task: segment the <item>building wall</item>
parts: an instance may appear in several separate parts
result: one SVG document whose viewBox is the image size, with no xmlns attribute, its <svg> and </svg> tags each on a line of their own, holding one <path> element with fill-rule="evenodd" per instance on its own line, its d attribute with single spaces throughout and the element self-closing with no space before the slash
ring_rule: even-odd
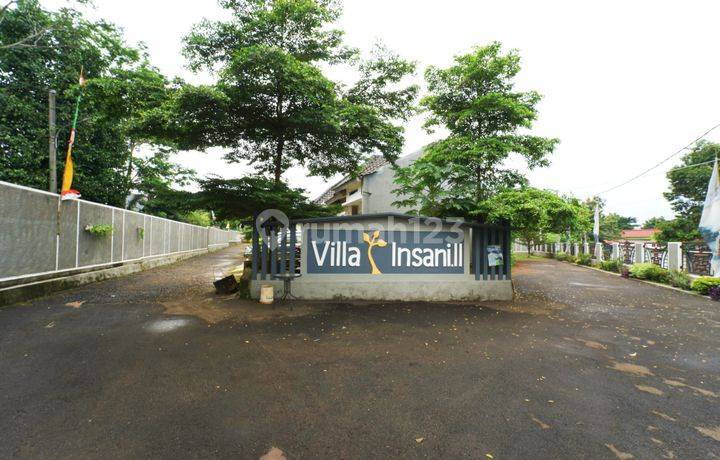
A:
<svg viewBox="0 0 720 460">
<path fill-rule="evenodd" d="M 364 177 L 362 186 L 363 191 L 362 214 L 368 214 L 390 212 L 406 213 L 412 210 L 412 208 L 395 206 L 393 202 L 401 198 L 391 192 L 398 186 L 394 182 L 395 172 L 391 165 L 385 165 L 374 173 Z M 423 151 L 420 150 L 397 159 L 396 164 L 401 167 L 406 167 L 422 155 Z"/>
</svg>

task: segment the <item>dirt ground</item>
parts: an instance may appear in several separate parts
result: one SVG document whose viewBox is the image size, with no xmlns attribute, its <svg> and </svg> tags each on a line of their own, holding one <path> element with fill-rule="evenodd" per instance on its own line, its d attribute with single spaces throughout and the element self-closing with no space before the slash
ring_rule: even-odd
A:
<svg viewBox="0 0 720 460">
<path fill-rule="evenodd" d="M 517 296 L 515 302 L 461 303 L 298 302 L 270 307 L 213 293 L 212 279 L 241 259 L 241 248 L 234 247 L 166 267 L 83 287 L 32 302 L 0 308 L 0 457 L 72 457 L 409 458 L 718 458 L 720 454 L 720 307 L 709 300 L 550 260 L 524 261 L 514 271 Z"/>
</svg>

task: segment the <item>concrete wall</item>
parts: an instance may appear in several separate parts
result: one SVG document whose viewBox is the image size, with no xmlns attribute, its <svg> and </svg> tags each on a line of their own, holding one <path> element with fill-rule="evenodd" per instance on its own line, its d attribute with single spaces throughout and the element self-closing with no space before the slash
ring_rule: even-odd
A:
<svg viewBox="0 0 720 460">
<path fill-rule="evenodd" d="M 394 182 L 395 172 L 391 165 L 385 165 L 372 174 L 364 177 L 362 185 L 363 189 L 362 214 L 367 214 L 389 212 L 407 213 L 413 208 L 395 206 L 391 203 L 401 198 L 391 192 L 398 186 Z M 422 155 L 424 151 L 421 150 L 404 156 L 395 161 L 398 167 L 406 167 Z"/>
<path fill-rule="evenodd" d="M 58 195 L 0 181 L 0 283 L 6 284 L 41 275 L 66 275 L 68 271 L 85 269 L 94 267 L 105 268 L 110 265 L 156 256 L 192 251 L 225 245 L 232 241 L 241 241 L 241 233 L 197 226 L 81 200 L 69 200 L 60 202 Z M 101 224 L 112 225 L 113 233 L 104 237 L 91 234 L 84 227 Z"/>
<path fill-rule="evenodd" d="M 470 228 L 462 227 L 464 234 L 464 274 L 383 274 L 379 275 L 349 274 L 307 274 L 307 258 L 310 253 L 307 238 L 302 237 L 301 266 L 301 277 L 292 282 L 292 294 L 299 299 L 344 299 L 442 301 L 453 300 L 511 300 L 513 296 L 512 280 L 476 280 L 470 269 L 472 244 Z M 364 230 L 450 231 L 455 229 L 449 225 L 438 226 L 419 222 L 413 223 L 403 219 L 373 220 L 369 219 L 363 222 L 324 224 L 302 224 L 303 237 L 309 229 L 319 229 L 354 228 L 359 225 Z M 274 286 L 276 298 L 283 294 L 283 282 L 275 280 L 251 280 L 251 295 L 255 298 L 259 298 L 260 285 L 267 284 Z"/>
</svg>

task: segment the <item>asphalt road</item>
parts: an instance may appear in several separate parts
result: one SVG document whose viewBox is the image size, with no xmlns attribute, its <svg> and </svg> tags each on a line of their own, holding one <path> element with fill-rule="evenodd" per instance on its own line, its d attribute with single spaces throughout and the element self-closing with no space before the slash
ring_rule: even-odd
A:
<svg viewBox="0 0 720 460">
<path fill-rule="evenodd" d="M 297 303 L 292 313 L 284 306 L 271 310 L 253 303 L 212 295 L 211 278 L 239 256 L 239 247 L 132 276 L 90 285 L 29 303 L 0 309 L 0 457 L 38 458 L 201 457 L 274 458 L 533 458 L 719 458 L 720 450 L 720 307 L 709 300 L 550 260 L 522 262 L 514 272 L 519 297 L 512 303 L 459 304 Z"/>
</svg>

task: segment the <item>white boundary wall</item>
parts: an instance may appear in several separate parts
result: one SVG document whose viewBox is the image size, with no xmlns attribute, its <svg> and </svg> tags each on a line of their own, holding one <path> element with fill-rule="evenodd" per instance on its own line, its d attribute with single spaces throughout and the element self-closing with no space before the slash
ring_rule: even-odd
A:
<svg viewBox="0 0 720 460">
<path fill-rule="evenodd" d="M 60 276 L 79 270 L 95 269 L 162 256 L 210 249 L 227 245 L 234 241 L 240 242 L 242 237 L 240 232 L 189 224 L 83 200 L 72 200 L 60 201 L 60 195 L 0 181 L 0 284 L 28 278 Z M 112 225 L 113 233 L 105 237 L 96 236 L 85 230 L 86 225 Z"/>
</svg>

